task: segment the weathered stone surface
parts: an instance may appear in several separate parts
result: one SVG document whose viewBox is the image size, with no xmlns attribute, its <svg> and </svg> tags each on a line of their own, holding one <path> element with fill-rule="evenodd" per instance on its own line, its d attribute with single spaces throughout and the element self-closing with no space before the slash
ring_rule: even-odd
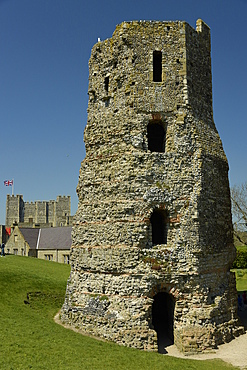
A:
<svg viewBox="0 0 247 370">
<path fill-rule="evenodd" d="M 84 135 L 86 156 L 81 165 L 78 187 L 79 204 L 72 233 L 71 272 L 61 316 L 63 321 L 79 327 L 88 333 L 129 346 L 149 350 L 161 350 L 162 339 L 166 334 L 184 352 L 193 352 L 209 350 L 241 333 L 242 329 L 238 324 L 236 293 L 234 277 L 230 272 L 230 267 L 235 255 L 233 243 L 227 160 L 213 120 L 210 48 L 210 30 L 206 24 L 198 19 L 196 31 L 185 22 L 125 22 L 117 27 L 111 39 L 99 42 L 93 47 L 89 65 L 89 87 L 88 120 Z"/>
</svg>

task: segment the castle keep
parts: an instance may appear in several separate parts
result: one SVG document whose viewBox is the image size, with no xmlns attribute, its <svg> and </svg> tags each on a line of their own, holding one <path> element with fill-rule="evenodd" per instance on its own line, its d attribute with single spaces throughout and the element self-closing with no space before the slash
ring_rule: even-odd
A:
<svg viewBox="0 0 247 370">
<path fill-rule="evenodd" d="M 52 227 L 61 226 L 66 226 L 71 225 L 72 221 L 70 201 L 70 196 L 57 196 L 56 200 L 45 201 L 25 202 L 23 199 L 23 195 L 7 195 L 6 206 L 6 226 L 11 227 L 13 224 L 17 224 L 21 227 L 35 227 L 35 225 L 41 227 L 54 226 Z"/>
<path fill-rule="evenodd" d="M 202 20 L 198 20 L 196 30 L 184 22 L 132 21 L 118 25 L 111 39 L 99 42 L 93 47 L 89 64 L 89 85 L 88 120 L 84 135 L 86 156 L 82 163 L 77 190 L 79 202 L 72 233 L 71 270 L 64 304 L 61 313 L 61 320 L 87 333 L 125 345 L 142 349 L 164 351 L 164 347 L 170 342 L 174 342 L 180 350 L 187 353 L 208 350 L 239 335 L 243 329 L 238 324 L 235 280 L 230 268 L 235 256 L 232 233 L 231 210 L 228 176 L 228 163 L 213 119 L 210 44 L 210 29 Z"/>
</svg>

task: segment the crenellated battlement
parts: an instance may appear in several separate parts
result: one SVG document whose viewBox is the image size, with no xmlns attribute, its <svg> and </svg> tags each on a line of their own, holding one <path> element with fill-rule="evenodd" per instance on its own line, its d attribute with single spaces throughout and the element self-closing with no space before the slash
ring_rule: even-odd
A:
<svg viewBox="0 0 247 370">
<path fill-rule="evenodd" d="M 23 195 L 7 195 L 6 206 L 6 226 L 11 226 L 14 224 L 21 224 L 21 226 L 32 226 L 37 224 L 41 225 L 52 226 L 66 226 L 70 225 L 72 221 L 70 201 L 70 196 L 57 196 L 56 200 L 42 201 L 23 201 Z"/>
</svg>

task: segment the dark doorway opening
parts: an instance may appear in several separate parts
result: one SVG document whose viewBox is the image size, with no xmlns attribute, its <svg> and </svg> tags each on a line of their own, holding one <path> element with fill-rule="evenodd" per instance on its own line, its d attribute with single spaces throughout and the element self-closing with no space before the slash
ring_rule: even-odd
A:
<svg viewBox="0 0 247 370">
<path fill-rule="evenodd" d="M 152 152 L 164 152 L 165 150 L 165 131 L 162 125 L 157 123 L 149 123 L 148 128 L 147 126 L 148 140 L 148 149 Z"/>
<path fill-rule="evenodd" d="M 167 212 L 159 210 L 154 210 L 150 220 L 151 221 L 152 229 L 152 245 L 163 244 L 167 244 L 167 221 L 168 215 L 167 217 Z"/>
<path fill-rule="evenodd" d="M 157 333 L 158 345 L 158 353 L 167 353 L 165 348 L 170 345 L 174 344 L 174 335 L 173 331 L 174 321 L 174 315 L 175 301 L 172 295 L 164 292 L 161 292 L 154 296 L 154 301 L 152 307 L 152 322 L 154 329 Z"/>
<path fill-rule="evenodd" d="M 162 82 L 162 52 L 160 51 L 153 51 L 153 81 L 156 82 Z"/>
</svg>

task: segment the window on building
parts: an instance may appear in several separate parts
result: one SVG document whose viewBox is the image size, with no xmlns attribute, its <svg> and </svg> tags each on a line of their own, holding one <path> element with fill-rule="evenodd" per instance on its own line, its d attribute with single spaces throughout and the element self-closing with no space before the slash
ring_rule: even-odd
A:
<svg viewBox="0 0 247 370">
<path fill-rule="evenodd" d="M 168 215 L 166 211 L 160 210 L 156 209 L 158 210 L 154 210 L 150 220 L 151 221 L 152 231 L 152 243 L 153 245 L 162 244 L 167 244 L 167 230 L 168 226 L 167 222 L 168 218 Z"/>
<path fill-rule="evenodd" d="M 153 51 L 153 81 L 156 82 L 162 82 L 162 52 L 160 51 Z"/>
<path fill-rule="evenodd" d="M 21 248 L 21 255 L 24 256 L 24 248 Z"/>
<path fill-rule="evenodd" d="M 45 256 L 45 260 L 53 261 L 53 254 L 46 254 Z"/>
<path fill-rule="evenodd" d="M 108 94 L 109 88 L 109 76 L 105 77 L 104 86 L 105 86 L 105 90 Z"/>
<path fill-rule="evenodd" d="M 70 262 L 70 260 L 69 255 L 65 255 L 63 256 L 64 258 L 64 264 L 69 264 Z"/>
<path fill-rule="evenodd" d="M 13 251 L 14 255 L 18 255 L 18 249 L 14 248 Z"/>
<path fill-rule="evenodd" d="M 110 98 L 106 98 L 108 99 L 105 99 L 104 103 L 105 101 L 105 107 L 109 107 L 110 102 Z"/>
<path fill-rule="evenodd" d="M 14 242 L 16 243 L 18 240 L 18 235 L 14 235 Z"/>
<path fill-rule="evenodd" d="M 148 139 L 148 149 L 152 152 L 165 152 L 165 131 L 161 123 L 154 123 L 150 122 L 147 129 Z"/>
</svg>

